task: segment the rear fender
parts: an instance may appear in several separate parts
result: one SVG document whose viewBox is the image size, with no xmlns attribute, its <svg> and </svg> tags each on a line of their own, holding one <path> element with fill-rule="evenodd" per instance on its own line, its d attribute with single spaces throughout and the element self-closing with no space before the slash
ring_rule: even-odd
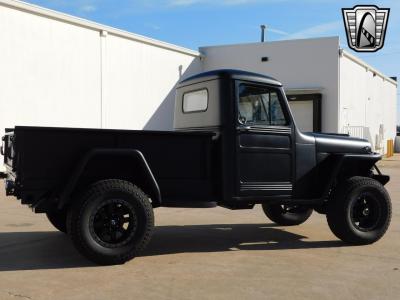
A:
<svg viewBox="0 0 400 300">
<path fill-rule="evenodd" d="M 148 194 L 152 200 L 153 207 L 161 206 L 161 195 L 159 186 L 143 154 L 139 150 L 133 149 L 94 149 L 90 151 L 82 158 L 73 171 L 59 196 L 58 208 L 61 209 L 67 205 L 71 200 L 71 196 L 77 189 L 84 176 L 85 172 L 89 171 L 90 163 L 99 158 L 102 160 L 123 159 L 124 164 L 126 163 L 127 168 L 131 168 L 132 174 L 136 171 L 133 166 L 141 166 L 140 177 L 147 187 L 139 186 L 141 188 Z M 123 178 L 111 178 L 113 179 L 121 179 Z M 110 178 L 103 178 L 106 179 L 112 179 Z M 136 182 L 131 182 L 136 184 Z"/>
</svg>

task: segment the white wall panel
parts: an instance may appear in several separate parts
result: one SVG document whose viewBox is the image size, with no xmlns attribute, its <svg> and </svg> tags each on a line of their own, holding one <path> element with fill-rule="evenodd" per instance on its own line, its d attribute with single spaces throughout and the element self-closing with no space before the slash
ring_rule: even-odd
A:
<svg viewBox="0 0 400 300">
<path fill-rule="evenodd" d="M 151 46 L 146 44 L 109 35 L 105 40 L 106 54 L 104 97 L 103 101 L 105 113 L 105 128 L 116 128 L 172 130 L 173 125 L 175 85 L 181 78 L 199 70 L 199 67 L 192 56 Z"/>
<path fill-rule="evenodd" d="M 340 124 L 341 128 L 348 126 L 351 127 L 367 127 L 366 137 L 374 144 L 372 145 L 383 153 L 386 153 L 386 139 L 394 139 L 396 134 L 397 88 L 395 84 L 384 79 L 376 74 L 368 68 L 357 63 L 345 56 L 340 56 L 340 103 L 341 117 Z M 383 126 L 383 133 L 382 150 L 376 143 L 381 123 Z"/>
<path fill-rule="evenodd" d="M 0 40 L 1 53 L 0 58 L 0 127 L 2 132 L 5 127 L 11 127 L 18 125 L 61 126 L 78 127 L 100 127 L 100 71 L 99 32 L 56 21 L 18 10 L 0 6 L 0 26 L 2 33 Z"/>
</svg>

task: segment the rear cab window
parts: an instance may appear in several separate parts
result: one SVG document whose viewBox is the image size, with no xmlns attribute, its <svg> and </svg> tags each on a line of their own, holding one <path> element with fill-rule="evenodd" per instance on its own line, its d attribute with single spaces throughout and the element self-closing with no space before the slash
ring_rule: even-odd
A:
<svg viewBox="0 0 400 300">
<path fill-rule="evenodd" d="M 183 113 L 203 112 L 207 111 L 209 98 L 208 91 L 207 89 L 203 89 L 199 90 L 187 92 L 183 95 L 183 103 L 182 107 Z"/>
</svg>

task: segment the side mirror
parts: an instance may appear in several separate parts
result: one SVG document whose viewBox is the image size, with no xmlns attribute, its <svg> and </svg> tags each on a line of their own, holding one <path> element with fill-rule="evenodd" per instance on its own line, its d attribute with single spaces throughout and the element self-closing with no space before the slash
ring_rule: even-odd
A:
<svg viewBox="0 0 400 300">
<path fill-rule="evenodd" d="M 246 117 L 243 116 L 239 116 L 238 121 L 241 125 L 246 125 L 247 121 Z"/>
</svg>

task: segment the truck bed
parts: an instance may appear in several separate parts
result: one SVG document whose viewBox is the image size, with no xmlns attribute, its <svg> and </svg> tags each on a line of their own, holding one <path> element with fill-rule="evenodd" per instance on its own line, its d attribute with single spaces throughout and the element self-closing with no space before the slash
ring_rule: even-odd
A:
<svg viewBox="0 0 400 300">
<path fill-rule="evenodd" d="M 16 196 L 21 199 L 23 204 L 35 205 L 40 199 L 54 197 L 59 193 L 73 173 L 74 169 L 85 154 L 94 149 L 135 149 L 142 152 L 159 186 L 163 201 L 185 200 L 210 201 L 215 195 L 216 178 L 213 178 L 217 153 L 215 141 L 213 141 L 214 132 L 195 132 L 191 131 L 181 132 L 93 129 L 38 127 L 30 127 L 18 126 L 5 137 L 6 150 L 5 163 L 11 178 L 16 184 Z M 94 161 L 97 171 L 87 175 L 92 181 L 96 180 L 96 175 L 103 170 L 114 169 L 116 164 L 123 168 L 124 161 Z"/>
</svg>

